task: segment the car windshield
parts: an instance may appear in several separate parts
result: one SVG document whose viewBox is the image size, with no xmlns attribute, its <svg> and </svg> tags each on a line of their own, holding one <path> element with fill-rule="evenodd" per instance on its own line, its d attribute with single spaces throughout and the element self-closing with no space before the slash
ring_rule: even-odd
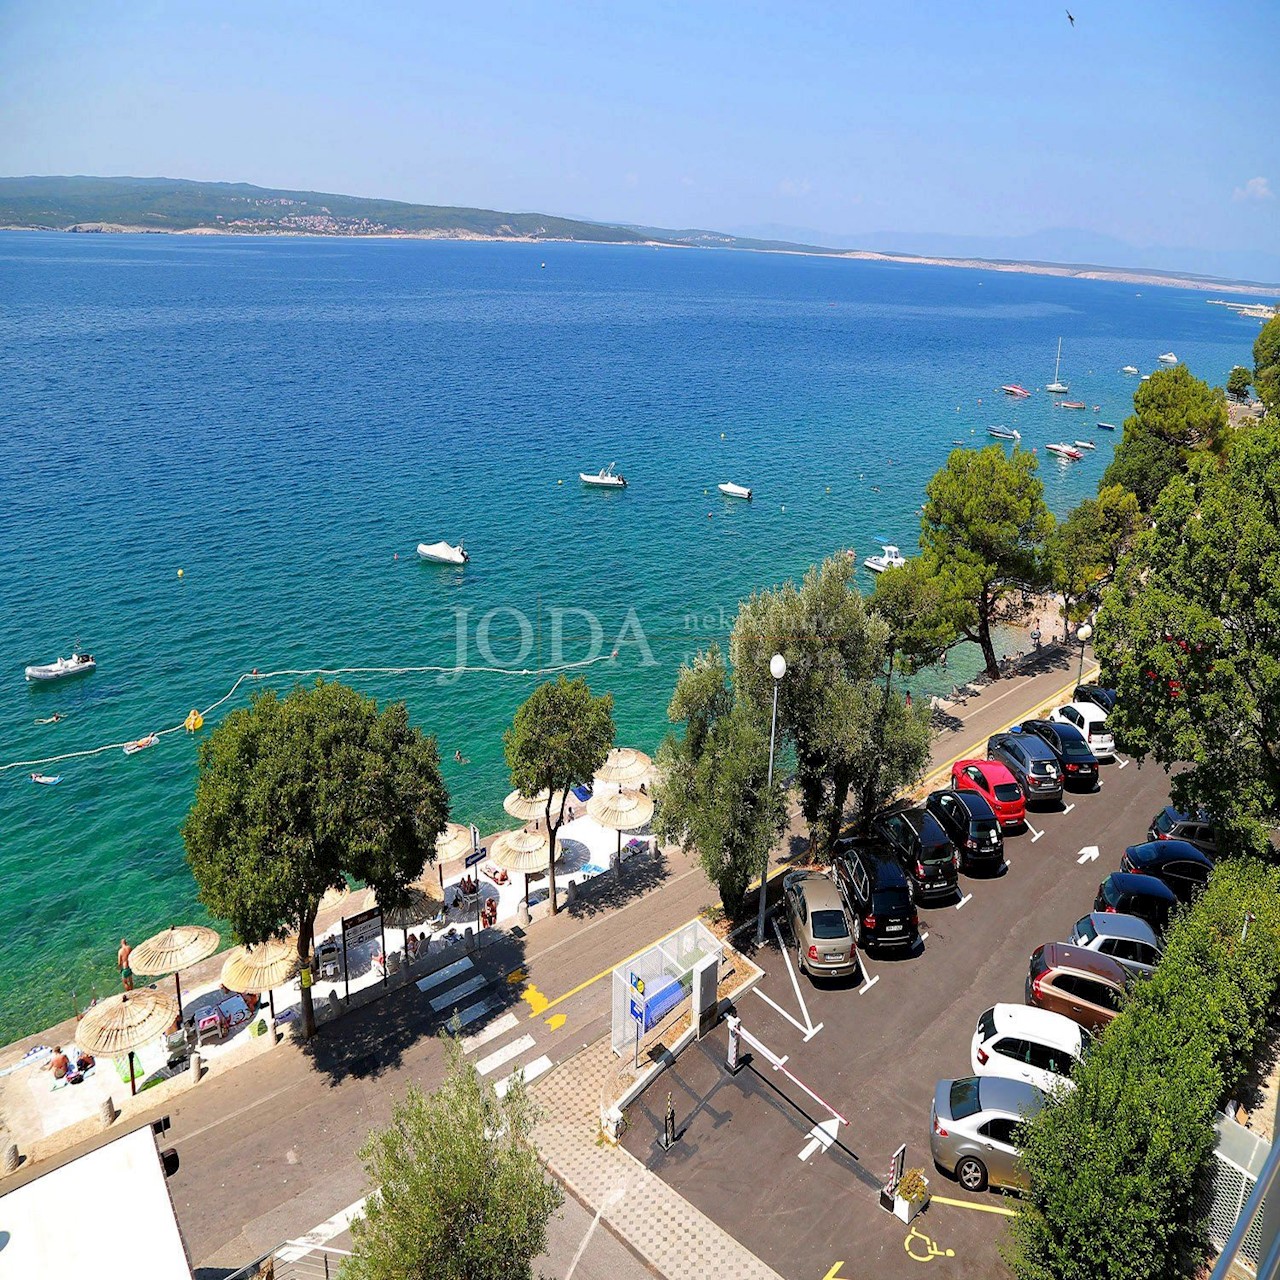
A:
<svg viewBox="0 0 1280 1280">
<path fill-rule="evenodd" d="M 997 799 L 1006 803 L 1018 800 L 1021 796 L 1021 788 L 1015 783 L 1000 783 L 995 786 L 994 793 Z"/>
<path fill-rule="evenodd" d="M 1163 834 L 1166 834 L 1173 829 L 1174 819 L 1169 809 L 1164 809 L 1157 817 L 1154 824 L 1155 829 Z"/>
<path fill-rule="evenodd" d="M 979 1080 L 975 1077 L 952 1081 L 949 1099 L 950 1113 L 953 1119 L 959 1120 L 975 1114 L 980 1108 L 979 1097 Z"/>
<path fill-rule="evenodd" d="M 813 911 L 810 919 L 812 934 L 816 939 L 830 940 L 847 938 L 849 933 L 843 912 L 838 910 L 822 909 Z"/>
<path fill-rule="evenodd" d="M 909 891 L 905 887 L 878 889 L 873 893 L 873 912 L 877 914 L 887 914 L 909 910 L 911 903 Z"/>
<path fill-rule="evenodd" d="M 1097 929 L 1093 926 L 1091 916 L 1086 916 L 1077 922 L 1075 929 L 1076 936 L 1082 940 L 1086 944 L 1093 941 L 1097 936 Z"/>
</svg>

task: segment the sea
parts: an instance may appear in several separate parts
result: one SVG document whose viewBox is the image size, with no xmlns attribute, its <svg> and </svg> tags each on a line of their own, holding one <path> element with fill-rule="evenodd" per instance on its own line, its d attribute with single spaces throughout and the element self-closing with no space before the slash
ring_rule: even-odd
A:
<svg viewBox="0 0 1280 1280">
<path fill-rule="evenodd" d="M 0 601 L 0 1042 L 38 1030 L 118 986 L 114 951 L 171 924 L 207 920 L 185 861 L 180 827 L 192 799 L 199 734 L 163 733 L 157 745 L 127 757 L 118 744 L 180 726 L 190 709 L 209 709 L 203 734 L 263 684 L 285 690 L 306 671 L 331 670 L 380 700 L 404 699 L 414 723 L 437 736 L 455 818 L 493 831 L 504 824 L 503 731 L 536 682 L 565 667 L 614 697 L 619 743 L 652 752 L 669 729 L 665 710 L 680 661 L 728 635 L 739 600 L 850 547 L 860 560 L 886 542 L 914 551 L 925 484 L 953 448 L 986 446 L 990 424 L 1014 426 L 1039 454 L 1049 504 L 1060 516 L 1095 489 L 1118 438 L 1093 424 L 1124 421 L 1137 383 L 1121 366 L 1150 371 L 1168 349 L 1215 385 L 1248 356 L 1257 327 L 1191 290 L 1033 275 L 753 252 L 592 245 L 0 232 Z M 79 648 L 96 656 L 95 673 L 49 686 L 25 683 L 23 669 Z M 979 667 L 977 653 L 957 652 L 946 671 L 917 676 L 916 696 L 944 691 Z M 1062 337 L 1062 377 L 1089 410 L 1064 412 L 1044 393 Z M 417 543 L 462 542 L 471 559 L 461 568 L 421 562 Z M 1080 437 L 1098 446 L 1075 465 L 1043 453 L 1045 442 Z M 587 490 L 578 476 L 616 463 L 625 491 Z M 750 503 L 718 494 L 725 480 L 752 487 Z M 1011 380 L 1038 390 L 1018 403 L 997 390 Z M 62 777 L 58 786 L 31 785 L 32 771 Z"/>
</svg>

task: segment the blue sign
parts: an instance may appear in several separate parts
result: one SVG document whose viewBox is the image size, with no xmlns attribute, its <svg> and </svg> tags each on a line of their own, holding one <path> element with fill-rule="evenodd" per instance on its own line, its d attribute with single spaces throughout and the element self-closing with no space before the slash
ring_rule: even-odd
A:
<svg viewBox="0 0 1280 1280">
<path fill-rule="evenodd" d="M 642 1025 L 644 1024 L 645 1017 L 644 1012 L 644 1004 L 643 1000 L 638 1001 L 634 998 L 630 1000 L 630 1014 L 633 1020 Z"/>
<path fill-rule="evenodd" d="M 485 849 L 480 849 L 468 855 L 465 860 L 465 867 L 470 868 L 483 860 L 485 856 Z"/>
</svg>

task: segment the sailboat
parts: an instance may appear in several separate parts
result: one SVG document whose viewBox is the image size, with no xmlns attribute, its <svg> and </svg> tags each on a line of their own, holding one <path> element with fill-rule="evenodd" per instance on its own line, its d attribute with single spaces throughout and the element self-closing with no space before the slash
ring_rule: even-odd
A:
<svg viewBox="0 0 1280 1280">
<path fill-rule="evenodd" d="M 1069 392 L 1069 386 L 1059 380 L 1059 375 L 1062 341 L 1060 336 L 1057 355 L 1055 363 L 1055 370 L 1054 379 L 1051 383 L 1046 385 L 1045 391 L 1054 394 L 1065 394 Z"/>
</svg>

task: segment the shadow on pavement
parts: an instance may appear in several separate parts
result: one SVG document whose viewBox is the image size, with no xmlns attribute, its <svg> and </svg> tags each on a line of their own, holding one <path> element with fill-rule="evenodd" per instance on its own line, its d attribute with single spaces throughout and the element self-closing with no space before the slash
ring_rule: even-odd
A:
<svg viewBox="0 0 1280 1280">
<path fill-rule="evenodd" d="M 654 855 L 636 854 L 621 862 L 621 875 L 610 871 L 592 878 L 577 886 L 577 898 L 564 909 L 573 918 L 585 918 L 623 906 L 662 884 L 668 878 L 669 868 L 665 857 L 660 851 Z"/>
</svg>

